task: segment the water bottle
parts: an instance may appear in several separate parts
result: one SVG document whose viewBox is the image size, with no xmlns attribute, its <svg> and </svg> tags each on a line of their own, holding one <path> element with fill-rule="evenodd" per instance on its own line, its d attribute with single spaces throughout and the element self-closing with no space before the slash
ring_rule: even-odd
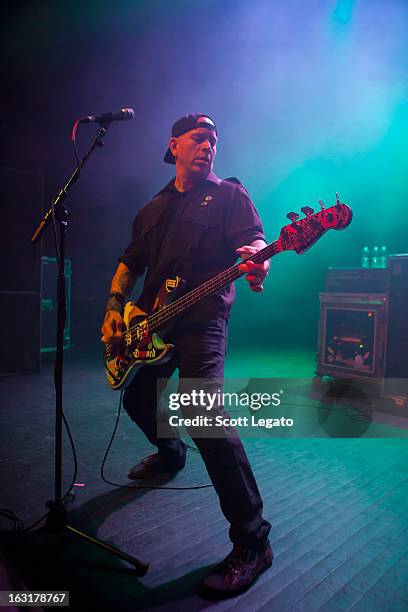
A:
<svg viewBox="0 0 408 612">
<path fill-rule="evenodd" d="M 369 268 L 370 266 L 370 254 L 368 246 L 364 246 L 363 251 L 362 249 L 361 263 L 361 267 L 364 268 Z"/>
<path fill-rule="evenodd" d="M 378 246 L 374 246 L 372 251 L 371 262 L 371 268 L 379 268 L 379 248 Z"/>
<path fill-rule="evenodd" d="M 387 250 L 386 246 L 382 246 L 380 251 L 379 262 L 379 267 L 384 269 L 387 268 Z"/>
</svg>

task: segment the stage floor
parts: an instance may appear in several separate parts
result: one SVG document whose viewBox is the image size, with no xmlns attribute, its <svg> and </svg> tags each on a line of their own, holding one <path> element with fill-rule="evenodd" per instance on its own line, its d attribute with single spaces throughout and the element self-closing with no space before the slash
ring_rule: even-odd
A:
<svg viewBox="0 0 408 612">
<path fill-rule="evenodd" d="M 206 569 L 229 552 L 228 528 L 213 488 L 190 490 L 142 490 L 132 485 L 122 488 L 109 485 L 100 476 L 101 463 L 115 424 L 119 395 L 106 388 L 101 364 L 67 355 L 64 382 L 64 409 L 74 440 L 79 464 L 74 498 L 67 506 L 70 524 L 150 564 L 148 574 L 137 579 L 131 566 L 68 534 L 41 535 L 19 542 L 4 533 L 2 538 L 7 559 L 0 577 L 12 567 L 29 589 L 70 590 L 71 609 L 142 610 L 194 611 L 209 607 L 218 610 L 334 611 L 341 610 L 408 610 L 408 525 L 407 420 L 388 415 L 370 414 L 355 407 L 336 411 L 354 426 L 336 430 L 325 413 L 323 436 L 310 427 L 304 437 L 276 437 L 269 435 L 243 440 L 264 500 L 264 516 L 272 523 L 271 540 L 275 555 L 273 567 L 265 572 L 246 594 L 219 603 L 201 598 L 198 585 Z M 53 376 L 50 364 L 44 366 L 41 374 L 1 378 L 1 508 L 12 510 L 28 527 L 44 514 L 46 500 L 53 498 L 54 408 Z M 315 365 L 313 352 L 299 349 L 251 354 L 235 352 L 227 357 L 226 378 L 251 380 L 278 378 L 293 379 L 299 401 L 295 411 L 298 418 L 317 397 L 310 391 Z M 105 466 L 105 478 L 121 485 L 129 485 L 126 475 L 129 467 L 154 450 L 122 411 L 116 436 Z M 200 455 L 189 450 L 186 468 L 164 486 L 190 487 L 209 483 Z M 69 442 L 64 433 L 63 468 L 63 491 L 70 485 L 74 467 Z M 13 523 L 0 516 L 1 529 L 10 529 Z"/>
</svg>

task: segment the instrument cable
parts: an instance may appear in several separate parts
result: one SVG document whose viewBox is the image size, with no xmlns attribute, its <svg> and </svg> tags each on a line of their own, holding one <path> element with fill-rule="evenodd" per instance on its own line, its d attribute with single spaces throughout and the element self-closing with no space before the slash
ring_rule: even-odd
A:
<svg viewBox="0 0 408 612">
<path fill-rule="evenodd" d="M 104 467 L 116 433 L 122 408 L 122 404 L 123 388 L 120 394 L 118 410 L 114 429 L 104 456 L 101 466 L 100 474 L 103 481 L 113 486 L 121 488 L 134 489 L 167 490 L 194 490 L 213 487 L 213 485 L 209 484 L 179 487 L 175 486 L 159 486 L 137 485 L 124 485 L 110 481 L 104 475 Z M 187 446 L 191 451 L 199 453 L 197 448 L 187 444 Z"/>
<path fill-rule="evenodd" d="M 120 416 L 122 404 L 123 388 L 120 395 L 118 413 L 113 432 L 103 459 L 100 473 L 103 481 L 115 487 L 133 489 L 145 489 L 156 490 L 160 489 L 169 490 L 190 490 L 208 488 L 214 486 L 211 484 L 199 485 L 188 487 L 155 486 L 137 485 L 124 485 L 110 481 L 104 475 L 104 467 L 116 433 Z M 22 534 L 30 531 L 44 520 L 48 516 L 49 512 L 47 512 L 33 524 L 24 529 L 24 522 L 12 511 L 5 508 L 0 508 L 0 515 L 14 522 L 14 531 Z M 70 502 L 74 498 L 75 494 L 71 494 L 76 479 L 78 466 L 74 443 L 64 413 L 63 416 L 63 421 L 70 440 L 75 465 L 73 478 L 70 486 L 60 501 L 63 501 L 72 495 Z M 351 407 L 345 407 L 346 409 L 338 407 L 330 410 L 343 411 L 351 420 L 358 421 L 365 421 L 369 420 L 369 413 L 359 411 L 358 417 L 356 414 L 356 409 Z M 188 449 L 193 452 L 200 453 L 196 447 L 187 444 Z M 295 407 L 301 405 L 296 403 L 286 404 Z M 1 533 L 11 530 L 0 530 Z M 231 414 L 236 411 L 228 410 Z"/>
</svg>

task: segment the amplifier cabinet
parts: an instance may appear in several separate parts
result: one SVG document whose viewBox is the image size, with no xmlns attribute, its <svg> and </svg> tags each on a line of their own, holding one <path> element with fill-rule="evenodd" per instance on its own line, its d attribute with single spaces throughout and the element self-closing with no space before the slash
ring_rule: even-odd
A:
<svg viewBox="0 0 408 612">
<path fill-rule="evenodd" d="M 408 402 L 408 276 L 408 253 L 399 255 L 390 255 L 388 262 L 388 269 L 389 273 L 388 280 L 388 327 L 386 343 L 385 360 L 384 394 L 388 396 L 395 396 L 404 397 Z"/>
<path fill-rule="evenodd" d="M 2 338 L 0 345 L 0 375 L 35 373 L 40 372 L 40 316 L 41 294 L 37 292 L 6 292 L 0 291 L 0 318 L 3 323 Z"/>
<path fill-rule="evenodd" d="M 390 378 L 408 378 L 408 255 L 396 255 L 389 258 L 389 277 L 388 292 L 389 304 L 388 329 L 386 353 L 386 370 L 385 375 Z"/>
<path fill-rule="evenodd" d="M 52 257 L 42 256 L 42 275 L 41 326 L 41 353 L 51 353 L 56 352 L 57 303 L 57 289 L 58 263 L 56 258 Z M 66 317 L 63 336 L 63 350 L 71 348 L 71 284 L 72 270 L 71 259 L 65 259 L 65 266 L 64 270 L 65 276 L 66 302 Z"/>
<path fill-rule="evenodd" d="M 318 357 L 317 372 L 319 376 L 327 375 L 335 377 L 359 379 L 381 378 L 384 374 L 385 360 L 385 340 L 387 336 L 387 315 L 388 301 L 387 294 L 341 293 L 324 292 L 319 294 L 320 302 L 320 315 L 318 345 Z"/>
<path fill-rule="evenodd" d="M 387 292 L 388 273 L 387 269 L 375 268 L 347 267 L 349 268 L 328 268 L 325 285 L 325 292 L 331 292 L 367 294 L 378 294 Z"/>
<path fill-rule="evenodd" d="M 35 293 L 41 293 L 41 242 L 34 245 L 30 243 L 30 239 L 42 216 L 42 209 L 44 176 L 29 172 L 0 167 L 1 228 L 2 232 L 0 244 L 0 291 L 4 292 Z"/>
</svg>

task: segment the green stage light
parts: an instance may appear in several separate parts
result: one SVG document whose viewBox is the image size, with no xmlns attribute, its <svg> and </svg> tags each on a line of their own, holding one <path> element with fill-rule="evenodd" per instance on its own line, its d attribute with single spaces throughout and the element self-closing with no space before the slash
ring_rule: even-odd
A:
<svg viewBox="0 0 408 612">
<path fill-rule="evenodd" d="M 348 24 L 351 19 L 356 0 L 338 0 L 336 4 L 333 13 L 333 17 L 332 15 L 334 21 L 343 24 Z"/>
</svg>

